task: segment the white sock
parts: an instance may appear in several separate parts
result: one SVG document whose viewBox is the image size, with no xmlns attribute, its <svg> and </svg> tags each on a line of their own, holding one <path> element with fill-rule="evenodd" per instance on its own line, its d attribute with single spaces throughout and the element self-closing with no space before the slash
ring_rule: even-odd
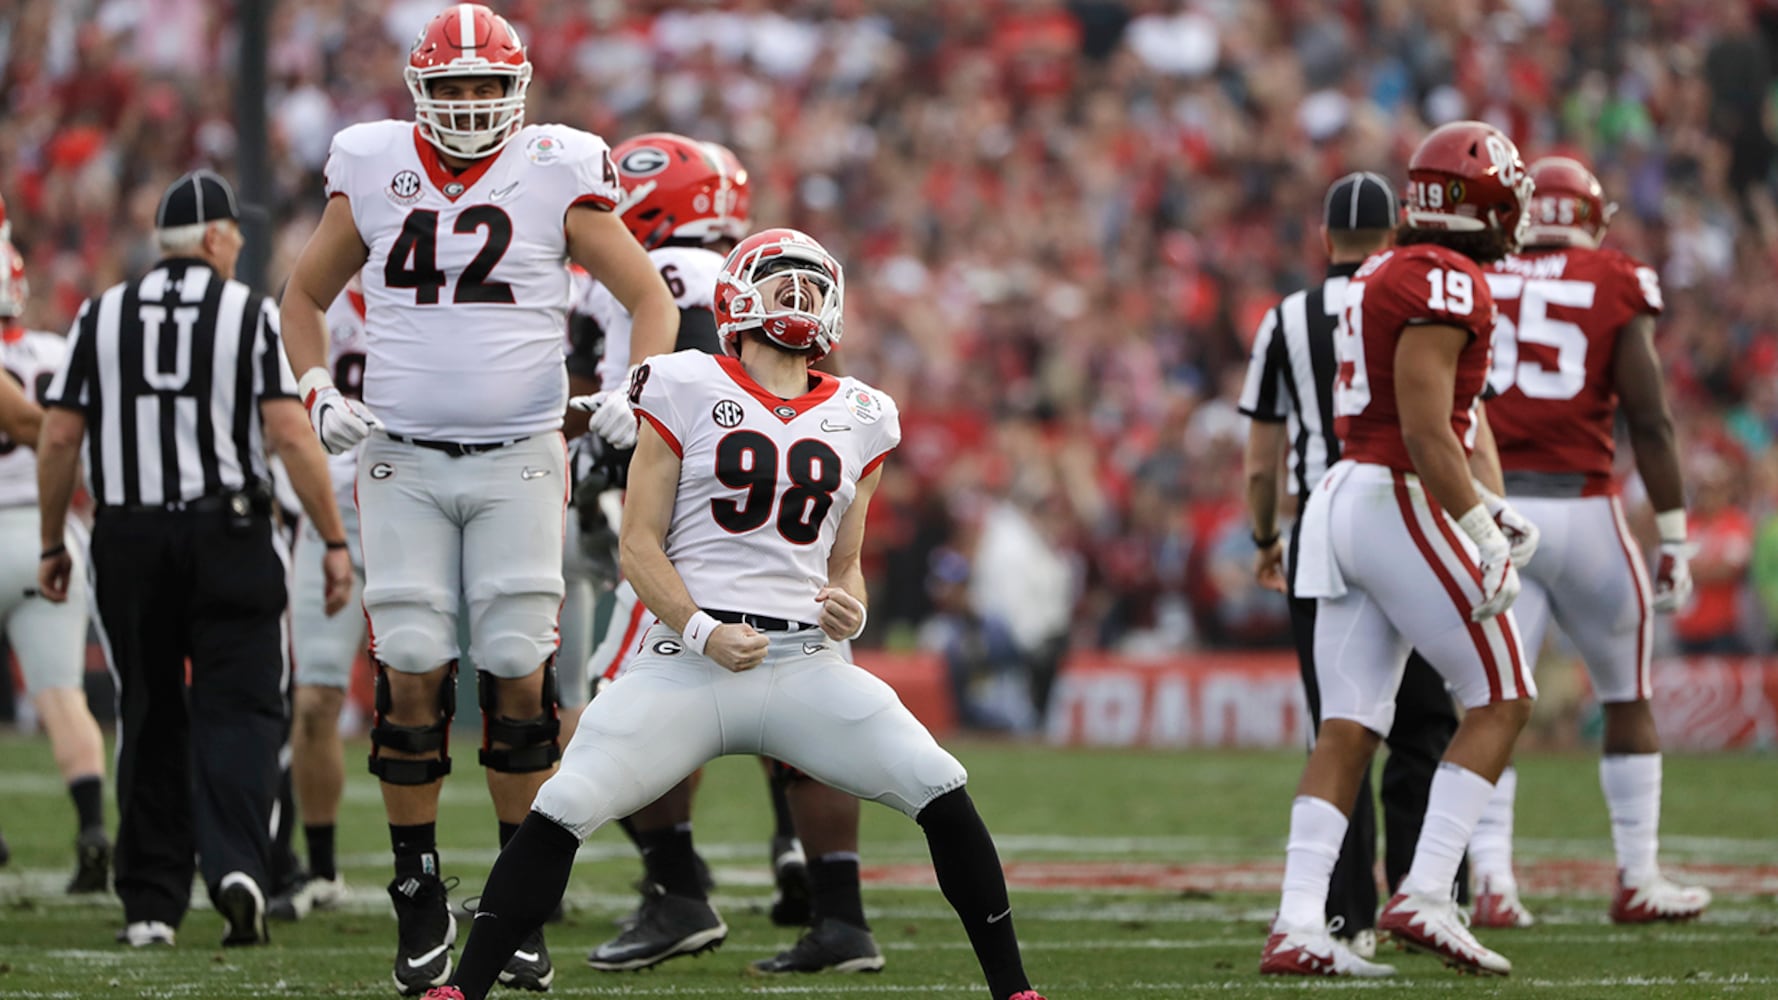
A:
<svg viewBox="0 0 1778 1000">
<path fill-rule="evenodd" d="M 1453 893 L 1456 873 L 1474 830 L 1493 793 L 1493 785 L 1479 775 L 1447 761 L 1441 763 L 1431 784 L 1426 815 L 1410 870 L 1400 887 L 1400 892 L 1439 899 L 1449 899 Z"/>
<path fill-rule="evenodd" d="M 1325 908 L 1332 873 L 1347 829 L 1348 819 L 1335 805 L 1321 798 L 1305 795 L 1296 797 L 1292 806 L 1286 864 L 1278 922 L 1279 930 L 1319 930 L 1326 926 Z"/>
<path fill-rule="evenodd" d="M 1662 757 L 1660 753 L 1605 755 L 1600 762 L 1600 780 L 1610 814 L 1618 866 L 1627 884 L 1638 885 L 1647 877 L 1657 873 L 1658 831 L 1662 782 Z"/>
<path fill-rule="evenodd" d="M 1502 773 L 1470 839 L 1468 848 L 1472 875 L 1478 884 L 1484 877 L 1497 884 L 1516 884 L 1513 872 L 1513 841 L 1516 788 L 1516 769 L 1509 765 Z"/>
</svg>

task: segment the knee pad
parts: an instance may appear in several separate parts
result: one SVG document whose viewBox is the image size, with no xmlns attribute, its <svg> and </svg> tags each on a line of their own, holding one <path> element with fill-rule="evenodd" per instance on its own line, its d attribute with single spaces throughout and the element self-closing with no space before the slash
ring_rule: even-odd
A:
<svg viewBox="0 0 1778 1000">
<path fill-rule="evenodd" d="M 379 609 L 374 621 L 374 659 L 401 673 L 423 673 L 456 659 L 459 653 L 454 626 L 448 616 L 440 616 L 418 604 Z"/>
<path fill-rule="evenodd" d="M 426 785 L 450 773 L 451 761 L 448 752 L 449 727 L 455 712 L 457 664 L 452 660 L 438 691 L 437 716 L 432 724 L 423 726 L 404 726 L 389 722 L 386 717 L 392 706 L 392 695 L 387 678 L 388 667 L 379 660 L 373 660 L 375 671 L 374 723 L 370 732 L 372 747 L 369 765 L 370 772 L 386 783 L 397 785 Z M 385 749 L 405 753 L 439 753 L 437 758 L 419 760 L 383 757 L 380 751 Z"/>
<path fill-rule="evenodd" d="M 478 694 L 483 720 L 483 742 L 479 757 L 482 766 L 500 773 L 530 773 L 549 769 L 561 756 L 559 737 L 558 696 L 554 664 L 544 664 L 539 714 L 531 718 L 512 719 L 496 715 L 498 680 L 488 671 L 477 671 Z M 496 741 L 508 744 L 504 747 L 493 747 Z"/>
</svg>

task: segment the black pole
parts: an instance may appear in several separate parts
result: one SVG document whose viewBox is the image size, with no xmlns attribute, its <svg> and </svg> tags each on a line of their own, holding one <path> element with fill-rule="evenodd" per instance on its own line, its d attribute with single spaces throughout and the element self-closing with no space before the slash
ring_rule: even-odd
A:
<svg viewBox="0 0 1778 1000">
<path fill-rule="evenodd" d="M 271 8 L 275 0 L 239 0 L 237 6 L 240 41 L 235 87 L 238 186 L 244 203 L 242 225 L 245 244 L 237 268 L 239 279 L 257 289 L 266 290 L 266 270 L 272 242 L 267 116 L 267 39 Z"/>
</svg>

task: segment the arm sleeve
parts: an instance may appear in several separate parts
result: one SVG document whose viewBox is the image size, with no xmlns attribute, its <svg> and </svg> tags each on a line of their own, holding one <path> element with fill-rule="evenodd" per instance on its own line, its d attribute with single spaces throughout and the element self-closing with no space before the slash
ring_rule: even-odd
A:
<svg viewBox="0 0 1778 1000">
<path fill-rule="evenodd" d="M 1284 383 L 1289 371 L 1287 346 L 1281 328 L 1280 307 L 1275 307 L 1266 313 L 1256 333 L 1238 407 L 1240 412 L 1261 422 L 1281 422 L 1287 419 L 1289 410 L 1289 397 Z"/>
<path fill-rule="evenodd" d="M 68 335 L 68 345 L 63 362 L 41 399 L 43 405 L 85 411 L 90 404 L 93 385 L 97 378 L 96 349 L 96 325 L 97 311 L 94 307 L 94 300 L 89 299 L 82 303 Z"/>
<path fill-rule="evenodd" d="M 630 403 L 640 419 L 647 420 L 665 440 L 677 455 L 683 458 L 683 442 L 687 428 L 674 405 L 674 397 L 683 394 L 675 391 L 676 358 L 655 359 L 638 367 L 632 379 L 629 394 Z"/>
</svg>

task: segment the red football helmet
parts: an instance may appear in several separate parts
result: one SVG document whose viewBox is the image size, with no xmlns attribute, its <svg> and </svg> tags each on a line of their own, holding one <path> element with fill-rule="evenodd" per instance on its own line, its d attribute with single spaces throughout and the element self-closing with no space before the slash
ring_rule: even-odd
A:
<svg viewBox="0 0 1778 1000">
<path fill-rule="evenodd" d="M 13 319 L 23 315 L 29 296 L 29 287 L 26 278 L 24 261 L 21 254 L 8 242 L 0 242 L 0 318 Z"/>
<path fill-rule="evenodd" d="M 844 279 L 841 265 L 816 240 L 797 230 L 774 227 L 745 238 L 731 251 L 717 280 L 714 305 L 719 334 L 730 353 L 738 355 L 740 334 L 756 328 L 773 342 L 788 349 L 806 351 L 812 364 L 836 348 L 842 336 Z M 809 308 L 818 295 L 819 305 Z"/>
<path fill-rule="evenodd" d="M 727 235 L 725 223 L 733 196 L 727 170 L 708 145 L 677 134 L 658 132 L 636 136 L 618 145 L 612 152 L 624 198 L 617 210 L 628 229 L 645 248 L 653 249 L 673 239 L 710 243 Z"/>
<path fill-rule="evenodd" d="M 729 181 L 730 197 L 722 222 L 723 236 L 737 242 L 745 237 L 751 229 L 751 198 L 749 173 L 733 150 L 722 144 L 711 141 L 705 144 L 723 167 Z"/>
<path fill-rule="evenodd" d="M 526 92 L 533 72 L 523 46 L 511 24 L 482 4 L 458 3 L 432 19 L 421 32 L 411 50 L 404 77 L 414 100 L 421 135 L 443 152 L 463 158 L 481 158 L 500 150 L 523 126 Z M 431 83 L 445 77 L 504 77 L 506 90 L 502 98 L 483 100 L 436 100 L 431 97 Z"/>
<path fill-rule="evenodd" d="M 1557 245 L 1597 247 L 1618 206 L 1605 200 L 1601 184 L 1590 170 L 1579 161 L 1566 157 L 1552 156 L 1539 159 L 1532 164 L 1529 172 L 1535 187 L 1526 241 L 1531 246 Z"/>
<path fill-rule="evenodd" d="M 1472 232 L 1494 229 L 1507 233 L 1513 250 L 1522 244 L 1533 189 L 1531 178 L 1512 140 L 1495 127 L 1479 121 L 1459 121 L 1438 127 L 1421 142 L 1410 161 L 1405 217 L 1408 227 Z"/>
</svg>

